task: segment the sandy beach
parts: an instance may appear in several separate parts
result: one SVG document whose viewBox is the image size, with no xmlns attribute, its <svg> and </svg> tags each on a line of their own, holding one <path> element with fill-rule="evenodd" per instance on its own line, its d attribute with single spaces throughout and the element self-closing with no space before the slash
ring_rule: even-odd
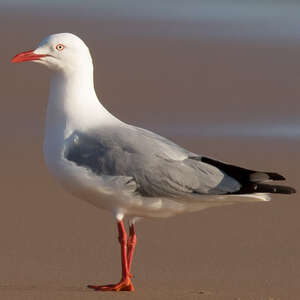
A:
<svg viewBox="0 0 300 300">
<path fill-rule="evenodd" d="M 43 160 L 42 149 L 45 114 L 48 94 L 49 72 L 40 66 L 32 64 L 11 65 L 8 60 L 18 52 L 34 48 L 44 36 L 54 32 L 71 31 L 81 36 L 90 47 L 94 58 L 96 90 L 104 105 L 119 118 L 128 123 L 154 130 L 190 150 L 253 169 L 270 170 L 281 173 L 288 178 L 288 184 L 299 190 L 299 138 L 285 137 L 205 136 L 202 130 L 211 124 L 264 124 L 297 123 L 300 111 L 300 45 L 217 40 L 130 36 L 120 34 L 122 27 L 135 26 L 127 21 L 88 20 L 80 25 L 76 20 L 15 14 L 10 15 L 1 13 L 0 35 L 7 41 L 0 46 L 1 68 L 1 106 L 0 117 L 1 151 L 0 254 L 0 299 L 36 299 L 40 300 L 73 299 L 168 299 L 297 300 L 300 296 L 299 282 L 300 274 L 300 248 L 299 195 L 273 197 L 273 201 L 265 203 L 245 204 L 212 209 L 174 218 L 144 220 L 137 224 L 138 245 L 133 266 L 135 293 L 96 293 L 84 288 L 87 284 L 119 281 L 119 250 L 114 220 L 108 213 L 97 209 L 65 193 L 48 173 Z M 179 127 L 183 124 L 199 128 L 199 134 L 184 135 L 166 128 Z M 146 30 L 150 25 L 136 23 Z"/>
</svg>

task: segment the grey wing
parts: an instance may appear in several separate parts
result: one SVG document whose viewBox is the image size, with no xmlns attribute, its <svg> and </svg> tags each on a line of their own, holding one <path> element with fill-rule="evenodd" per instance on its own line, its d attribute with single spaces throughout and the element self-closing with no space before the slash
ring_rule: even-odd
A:
<svg viewBox="0 0 300 300">
<path fill-rule="evenodd" d="M 140 128 L 129 126 L 129 131 L 134 131 L 133 138 L 137 134 L 140 141 L 140 146 L 133 142 L 135 149 L 139 149 L 138 153 L 143 155 L 143 159 L 137 159 L 136 164 L 138 167 L 140 162 L 147 162 L 147 165 L 141 165 L 138 170 L 140 175 L 136 179 L 140 185 L 140 190 L 145 192 L 149 196 L 163 195 L 170 196 L 204 194 L 211 194 L 215 195 L 226 194 L 243 194 L 266 193 L 291 194 L 297 192 L 294 188 L 271 183 L 274 181 L 282 181 L 286 179 L 278 173 L 252 170 L 226 163 L 207 157 L 197 155 L 154 133 Z M 127 128 L 126 137 L 130 135 Z"/>
<path fill-rule="evenodd" d="M 158 157 L 154 160 L 153 160 L 147 164 L 147 168 L 136 179 L 141 193 L 147 196 L 158 196 L 175 197 L 203 195 L 214 195 L 234 193 L 239 190 L 241 186 L 238 181 L 232 178 L 215 167 L 194 159 L 188 158 L 182 161 L 168 160 Z"/>
<path fill-rule="evenodd" d="M 76 164 L 86 168 L 99 175 L 104 176 L 118 177 L 122 176 L 133 180 L 136 185 L 135 192 L 147 197 L 182 197 L 183 195 L 210 194 L 225 194 L 237 191 L 240 187 L 239 183 L 216 167 L 192 158 L 192 153 L 165 139 L 149 132 L 140 130 L 137 132 L 135 127 L 133 131 L 125 131 L 126 135 L 121 135 L 119 130 L 115 135 L 111 129 L 108 137 L 104 132 L 100 135 L 88 135 L 77 132 L 72 135 L 69 139 L 65 157 Z"/>
</svg>

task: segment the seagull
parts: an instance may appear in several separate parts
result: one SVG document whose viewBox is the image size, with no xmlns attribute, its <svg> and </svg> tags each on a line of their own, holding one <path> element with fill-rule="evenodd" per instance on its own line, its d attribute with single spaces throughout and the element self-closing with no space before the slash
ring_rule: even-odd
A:
<svg viewBox="0 0 300 300">
<path fill-rule="evenodd" d="M 181 213 L 199 211 L 207 208 L 243 202 L 266 201 L 270 200 L 269 194 L 291 194 L 296 192 L 294 188 L 272 183 L 286 179 L 282 175 L 272 172 L 254 171 L 191 152 L 163 137 L 150 131 L 127 124 L 118 119 L 105 109 L 99 100 L 94 89 L 93 72 L 93 64 L 89 49 L 79 37 L 70 33 L 58 33 L 46 37 L 36 49 L 17 54 L 11 61 L 15 63 L 30 61 L 44 65 L 53 70 L 50 85 L 50 91 L 47 109 L 44 145 L 44 157 L 48 170 L 67 191 L 76 197 L 86 201 L 98 208 L 108 210 L 116 219 L 121 250 L 121 279 L 117 284 L 97 285 L 87 285 L 92 289 L 98 291 L 134 291 L 131 269 L 136 240 L 135 224 L 138 219 L 147 217 L 160 218 L 174 216 Z M 127 235 L 123 220 L 126 215 L 129 221 L 129 231 Z"/>
</svg>

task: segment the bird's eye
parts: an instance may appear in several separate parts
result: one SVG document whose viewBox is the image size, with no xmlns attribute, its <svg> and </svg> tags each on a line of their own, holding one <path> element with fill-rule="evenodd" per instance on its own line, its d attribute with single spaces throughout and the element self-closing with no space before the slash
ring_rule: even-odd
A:
<svg viewBox="0 0 300 300">
<path fill-rule="evenodd" d="M 62 44 L 58 44 L 57 46 L 56 44 L 56 49 L 59 51 L 61 51 L 66 47 Z"/>
</svg>

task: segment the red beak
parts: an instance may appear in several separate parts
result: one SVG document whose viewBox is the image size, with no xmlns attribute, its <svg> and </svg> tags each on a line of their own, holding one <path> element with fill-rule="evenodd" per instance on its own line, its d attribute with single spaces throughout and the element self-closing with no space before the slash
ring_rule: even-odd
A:
<svg viewBox="0 0 300 300">
<path fill-rule="evenodd" d="M 35 55 L 34 50 L 31 50 L 29 51 L 22 52 L 13 57 L 11 60 L 12 63 L 20 63 L 26 61 L 31 61 L 38 60 L 42 57 L 48 56 L 44 54 L 36 54 Z"/>
</svg>

